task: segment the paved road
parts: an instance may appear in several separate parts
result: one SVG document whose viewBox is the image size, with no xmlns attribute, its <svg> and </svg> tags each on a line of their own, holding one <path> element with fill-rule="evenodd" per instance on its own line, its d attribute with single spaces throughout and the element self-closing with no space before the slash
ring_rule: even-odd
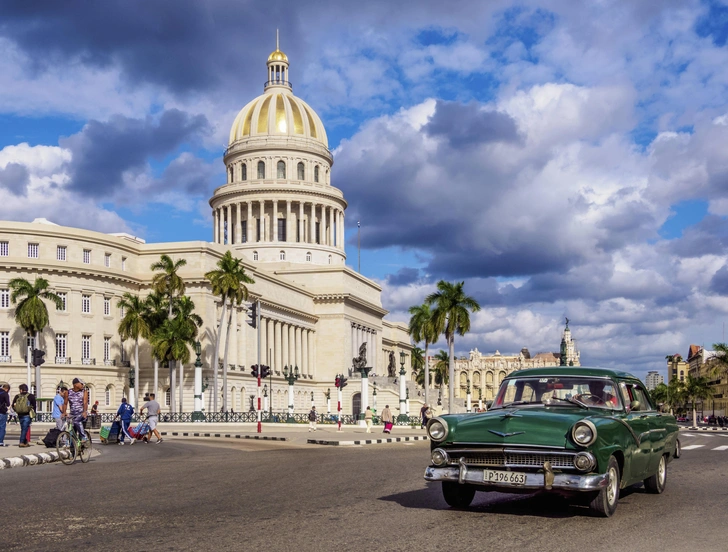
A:
<svg viewBox="0 0 728 552">
<path fill-rule="evenodd" d="M 0 538 L 4 550 L 56 550 L 70 546 L 91 550 L 294 550 L 298 552 L 334 550 L 482 550 L 494 546 L 499 550 L 610 551 L 725 550 L 725 513 L 728 481 L 728 436 L 683 436 L 684 457 L 670 465 L 668 488 L 662 496 L 647 495 L 641 488 L 625 491 L 613 519 L 592 519 L 584 509 L 552 498 L 479 493 L 470 512 L 451 511 L 441 499 L 439 485 L 424 483 L 422 476 L 428 455 L 427 443 L 384 445 L 354 448 L 299 446 L 272 443 L 175 441 L 130 447 L 107 446 L 90 464 L 36 466 L 0 472 L 0 490 L 12 507 L 5 508 Z"/>
</svg>

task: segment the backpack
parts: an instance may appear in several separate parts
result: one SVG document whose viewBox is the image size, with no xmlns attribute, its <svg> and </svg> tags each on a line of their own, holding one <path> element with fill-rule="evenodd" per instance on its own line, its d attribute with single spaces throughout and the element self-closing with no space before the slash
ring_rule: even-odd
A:
<svg viewBox="0 0 728 552">
<path fill-rule="evenodd" d="M 47 448 L 52 448 L 56 447 L 57 439 L 61 432 L 61 431 L 54 427 L 49 430 L 47 434 L 42 440 Z"/>
<path fill-rule="evenodd" d="M 28 393 L 18 395 L 13 408 L 18 415 L 25 415 L 29 414 L 31 407 L 28 398 Z"/>
<path fill-rule="evenodd" d="M 309 413 L 308 417 L 309 421 L 316 421 L 317 417 L 315 411 L 313 410 L 312 409 Z"/>
</svg>

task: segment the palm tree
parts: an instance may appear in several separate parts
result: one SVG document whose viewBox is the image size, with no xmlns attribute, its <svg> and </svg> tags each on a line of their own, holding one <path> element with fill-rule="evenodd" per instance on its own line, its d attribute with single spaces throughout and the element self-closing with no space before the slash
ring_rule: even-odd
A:
<svg viewBox="0 0 728 552">
<path fill-rule="evenodd" d="M 204 275 L 211 282 L 213 294 L 221 296 L 222 307 L 216 342 L 213 355 L 214 384 L 214 408 L 216 413 L 218 408 L 218 396 L 219 392 L 218 379 L 219 350 L 222 337 L 223 324 L 227 310 L 227 305 L 230 301 L 231 308 L 226 330 L 226 337 L 223 364 L 223 409 L 227 413 L 227 381 L 229 336 L 231 324 L 232 309 L 243 302 L 248 300 L 249 292 L 245 284 L 254 284 L 254 280 L 247 275 L 240 259 L 234 258 L 228 250 L 217 263 L 217 269 L 208 272 Z"/>
<path fill-rule="evenodd" d="M 449 356 L 446 351 L 440 350 L 434 357 L 436 361 L 434 368 L 434 383 L 439 386 L 441 395 L 443 385 L 447 385 L 449 381 L 448 370 L 449 372 Z"/>
<path fill-rule="evenodd" d="M 167 302 L 164 296 L 156 292 L 152 292 L 145 298 L 145 317 L 150 330 L 150 335 L 155 333 L 167 318 L 167 313 L 168 309 Z M 154 380 L 152 392 L 158 397 L 158 381 L 159 359 L 152 348 L 152 354 L 154 366 Z"/>
<path fill-rule="evenodd" d="M 139 374 L 139 337 L 147 339 L 151 336 L 151 330 L 147 316 L 147 306 L 145 301 L 127 291 L 118 302 L 118 307 L 123 309 L 124 315 L 119 324 L 118 330 L 121 340 L 133 339 L 135 343 L 135 364 L 134 368 L 135 372 L 134 407 L 139 408 L 139 389 L 140 385 Z"/>
<path fill-rule="evenodd" d="M 667 387 L 667 402 L 673 412 L 677 414 L 682 410 L 685 403 L 685 384 L 676 377 L 674 377 L 669 383 Z"/>
<path fill-rule="evenodd" d="M 711 375 L 720 378 L 728 376 L 728 344 L 724 343 L 715 343 L 712 347 L 716 354 L 711 360 L 713 365 L 711 371 Z"/>
<path fill-rule="evenodd" d="M 415 380 L 418 385 L 424 386 L 425 379 L 424 360 L 423 356 L 425 351 L 416 346 L 412 348 L 411 355 L 411 364 L 412 372 L 415 376 Z M 425 398 L 425 402 L 427 405 L 427 395 Z"/>
<path fill-rule="evenodd" d="M 449 385 L 448 408 L 451 413 L 454 408 L 454 385 L 455 351 L 454 346 L 455 334 L 464 335 L 470 330 L 470 312 L 479 312 L 481 308 L 477 301 L 464 293 L 464 282 L 452 283 L 442 280 L 437 283 L 437 291 L 427 296 L 424 302 L 435 307 L 432 314 L 433 325 L 438 335 L 444 333 L 449 347 Z"/>
<path fill-rule="evenodd" d="M 712 396 L 712 392 L 707 377 L 698 377 L 694 378 L 688 374 L 685 385 L 685 398 L 691 403 L 692 407 L 693 426 L 697 427 L 696 401 L 701 400 L 702 401 Z"/>
<path fill-rule="evenodd" d="M 203 322 L 202 318 L 198 315 L 194 313 L 195 304 L 188 296 L 181 296 L 174 301 L 173 310 L 175 320 L 180 320 L 185 334 L 190 336 L 190 343 L 194 346 L 198 336 L 198 329 L 202 326 Z M 183 413 L 183 369 L 184 363 L 180 362 L 178 365 L 179 374 L 178 389 L 179 403 L 179 411 Z"/>
<path fill-rule="evenodd" d="M 650 390 L 650 398 L 654 404 L 666 404 L 668 396 L 668 386 L 663 383 L 659 383 L 654 389 Z"/>
<path fill-rule="evenodd" d="M 39 348 L 39 335 L 49 323 L 49 314 L 44 300 L 52 301 L 58 310 L 63 307 L 63 301 L 57 294 L 49 290 L 49 283 L 46 279 L 39 277 L 32 284 L 24 278 L 15 278 L 10 280 L 8 284 L 11 291 L 11 303 L 17 303 L 15 310 L 15 320 L 25 331 L 28 336 L 33 336 L 35 348 Z M 40 367 L 35 368 L 36 395 L 41 397 L 41 380 Z"/>
<path fill-rule="evenodd" d="M 187 264 L 186 259 L 179 259 L 175 261 L 168 255 L 162 254 L 159 260 L 151 265 L 150 269 L 156 273 L 153 277 L 152 282 L 153 290 L 167 299 L 168 317 L 170 320 L 172 316 L 174 298 L 184 294 L 185 290 L 184 280 L 178 274 L 179 269 Z M 168 360 L 170 369 L 171 379 L 174 380 L 174 360 Z M 171 386 L 171 396 L 174 396 L 174 385 Z"/>
<path fill-rule="evenodd" d="M 421 305 L 410 307 L 409 312 L 411 316 L 408 328 L 409 333 L 415 342 L 419 342 L 424 341 L 425 346 L 424 353 L 425 360 L 424 365 L 425 397 L 425 403 L 429 405 L 429 389 L 431 380 L 429 376 L 429 363 L 427 362 L 429 345 L 437 341 L 439 334 L 436 330 L 433 320 L 433 316 L 429 304 L 425 303 Z"/>
</svg>

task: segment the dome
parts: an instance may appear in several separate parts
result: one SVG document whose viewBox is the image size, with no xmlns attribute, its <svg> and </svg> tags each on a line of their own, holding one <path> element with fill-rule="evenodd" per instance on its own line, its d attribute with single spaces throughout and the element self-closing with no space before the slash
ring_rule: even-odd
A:
<svg viewBox="0 0 728 552">
<path fill-rule="evenodd" d="M 282 136 L 308 138 L 323 144 L 328 149 L 328 142 L 326 132 L 320 119 L 312 108 L 302 100 L 286 90 L 279 88 L 272 88 L 265 93 L 251 101 L 239 112 L 234 121 L 230 132 L 229 145 L 246 138 L 260 136 Z"/>
<path fill-rule="evenodd" d="M 268 61 L 283 61 L 288 62 L 288 59 L 285 53 L 284 53 L 278 49 L 277 49 L 271 53 L 268 58 Z"/>
</svg>

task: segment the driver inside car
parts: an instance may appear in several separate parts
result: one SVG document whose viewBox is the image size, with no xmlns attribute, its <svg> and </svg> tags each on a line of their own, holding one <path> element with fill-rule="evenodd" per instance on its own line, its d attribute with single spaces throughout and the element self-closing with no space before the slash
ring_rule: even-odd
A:
<svg viewBox="0 0 728 552">
<path fill-rule="evenodd" d="M 590 392 L 593 398 L 597 398 L 607 405 L 614 408 L 618 407 L 618 400 L 615 394 L 615 390 L 611 384 L 607 382 L 597 380 L 589 384 Z"/>
</svg>

